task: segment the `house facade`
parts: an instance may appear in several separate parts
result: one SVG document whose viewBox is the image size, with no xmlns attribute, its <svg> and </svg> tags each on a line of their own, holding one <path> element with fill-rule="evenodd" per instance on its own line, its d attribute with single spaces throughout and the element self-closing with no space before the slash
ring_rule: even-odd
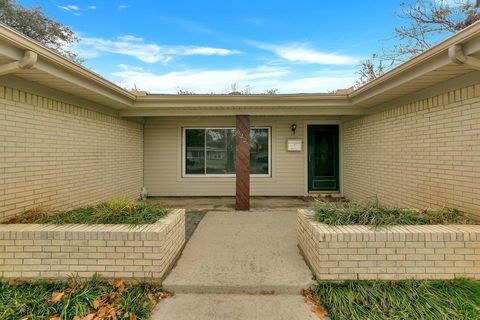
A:
<svg viewBox="0 0 480 320">
<path fill-rule="evenodd" d="M 415 208 L 449 206 L 480 218 L 480 23 L 477 23 L 357 90 L 340 90 L 333 94 L 226 95 L 162 95 L 127 91 L 80 66 L 68 61 L 5 26 L 0 27 L 0 217 L 21 213 L 35 207 L 69 208 L 114 197 L 137 197 L 142 186 L 147 186 L 150 196 L 239 196 L 239 168 L 249 196 L 301 196 L 320 193 L 335 193 L 357 201 L 377 196 L 386 203 Z M 244 156 L 239 158 L 239 149 L 243 140 Z M 239 119 L 245 123 L 240 129 Z"/>
</svg>

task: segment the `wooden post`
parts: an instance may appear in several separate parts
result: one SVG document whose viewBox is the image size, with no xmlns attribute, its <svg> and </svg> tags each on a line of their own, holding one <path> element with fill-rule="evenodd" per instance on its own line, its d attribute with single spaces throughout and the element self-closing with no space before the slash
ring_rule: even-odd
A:
<svg viewBox="0 0 480 320">
<path fill-rule="evenodd" d="M 249 141 L 250 129 L 250 119 L 249 115 L 237 115 L 236 118 L 236 207 L 235 205 L 236 210 L 250 210 L 250 145 Z"/>
</svg>

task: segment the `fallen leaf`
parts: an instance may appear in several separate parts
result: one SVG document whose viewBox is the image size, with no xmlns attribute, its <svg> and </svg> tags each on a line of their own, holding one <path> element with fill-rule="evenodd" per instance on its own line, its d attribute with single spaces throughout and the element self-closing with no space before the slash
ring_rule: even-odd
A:
<svg viewBox="0 0 480 320">
<path fill-rule="evenodd" d="M 25 316 L 19 320 L 28 320 L 31 316 L 32 315 L 28 315 L 26 316 Z"/>
<path fill-rule="evenodd" d="M 157 303 L 155 300 L 153 303 L 152 301 L 151 311 L 153 311 L 157 304 Z"/>
<path fill-rule="evenodd" d="M 17 286 L 22 285 L 26 282 L 24 280 L 16 279 L 12 279 L 10 280 L 9 280 L 8 284 L 12 286 Z"/>
<path fill-rule="evenodd" d="M 165 299 L 173 295 L 174 294 L 172 294 L 168 292 L 161 292 L 159 295 L 159 299 L 162 300 L 160 299 Z"/>
<path fill-rule="evenodd" d="M 124 285 L 124 280 L 122 279 L 114 279 L 114 280 L 113 284 L 115 288 L 117 288 L 124 287 L 125 283 Z"/>
<path fill-rule="evenodd" d="M 75 316 L 71 319 L 74 320 L 83 320 L 83 318 L 79 316 Z"/>
<path fill-rule="evenodd" d="M 130 316 L 130 320 L 137 320 L 137 318 L 135 314 L 131 314 Z"/>
<path fill-rule="evenodd" d="M 59 317 L 53 317 L 49 318 L 49 320 L 63 320 L 63 318 Z"/>
<path fill-rule="evenodd" d="M 70 288 L 74 288 L 77 284 L 77 283 L 76 279 L 72 278 L 71 277 L 68 281 L 68 285 Z"/>
<path fill-rule="evenodd" d="M 93 302 L 93 306 L 96 311 L 100 306 L 102 304 L 102 300 L 104 300 L 100 297 L 97 297 Z"/>
<path fill-rule="evenodd" d="M 328 314 L 325 308 L 321 306 L 313 306 L 311 309 L 312 312 L 316 314 L 319 318 L 323 320 L 324 319 L 328 316 Z"/>
<path fill-rule="evenodd" d="M 310 306 L 311 306 L 310 310 L 314 313 L 316 314 L 319 319 L 324 320 L 329 319 L 327 310 L 322 306 L 320 301 L 318 299 L 312 292 L 307 290 L 303 290 L 302 293 L 304 296 L 305 303 Z"/>
<path fill-rule="evenodd" d="M 91 313 L 87 314 L 84 318 L 83 316 L 82 320 L 93 320 L 95 317 L 95 313 Z"/>
<path fill-rule="evenodd" d="M 82 318 L 84 319 L 81 320 L 93 320 L 95 316 L 95 313 L 91 313 L 86 316 Z"/>
<path fill-rule="evenodd" d="M 103 299 L 106 302 L 112 303 L 112 302 L 116 301 L 116 300 L 118 297 L 119 296 L 118 292 L 113 292 L 109 294 Z"/>
<path fill-rule="evenodd" d="M 106 317 L 105 316 L 108 312 L 109 311 L 108 306 L 104 306 L 100 308 L 97 312 L 97 316 L 100 318 Z"/>
<path fill-rule="evenodd" d="M 109 311 L 109 316 L 113 318 L 116 318 L 117 311 L 116 308 L 111 308 L 110 313 Z"/>
<path fill-rule="evenodd" d="M 65 294 L 65 292 L 53 292 L 51 297 L 50 302 L 55 303 L 59 302 Z"/>
</svg>

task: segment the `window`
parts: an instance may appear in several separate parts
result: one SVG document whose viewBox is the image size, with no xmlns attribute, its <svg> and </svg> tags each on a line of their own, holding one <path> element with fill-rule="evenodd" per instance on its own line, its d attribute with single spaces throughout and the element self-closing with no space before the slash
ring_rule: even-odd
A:
<svg viewBox="0 0 480 320">
<path fill-rule="evenodd" d="M 235 175 L 236 147 L 236 129 L 232 128 L 184 128 L 183 167 L 183 174 L 188 176 L 197 175 Z M 270 176 L 270 128 L 266 127 L 255 127 L 250 129 L 250 174 L 257 175 Z"/>
</svg>

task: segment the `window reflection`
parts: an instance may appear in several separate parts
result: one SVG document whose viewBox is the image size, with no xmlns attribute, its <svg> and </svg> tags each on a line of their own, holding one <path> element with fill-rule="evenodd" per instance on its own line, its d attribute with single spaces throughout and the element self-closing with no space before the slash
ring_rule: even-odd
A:
<svg viewBox="0 0 480 320">
<path fill-rule="evenodd" d="M 208 175 L 235 174 L 236 148 L 236 129 L 232 128 L 220 128 L 218 129 L 185 129 L 185 173 L 191 175 Z M 250 133 L 250 174 L 256 174 L 269 175 L 270 140 L 268 128 L 251 128 Z"/>
</svg>

